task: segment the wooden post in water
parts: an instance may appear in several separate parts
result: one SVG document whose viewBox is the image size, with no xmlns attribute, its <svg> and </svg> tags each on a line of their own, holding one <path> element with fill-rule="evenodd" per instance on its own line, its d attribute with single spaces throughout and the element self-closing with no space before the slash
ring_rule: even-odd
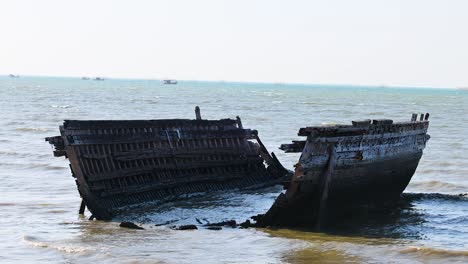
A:
<svg viewBox="0 0 468 264">
<path fill-rule="evenodd" d="M 195 108 L 196 120 L 200 120 L 202 119 L 201 116 L 200 110 L 199 106 L 196 106 Z"/>
<path fill-rule="evenodd" d="M 83 215 L 85 210 L 86 206 L 84 199 L 82 199 L 81 204 L 79 210 L 79 214 L 82 215 Z"/>
<path fill-rule="evenodd" d="M 236 116 L 237 124 L 239 129 L 243 129 L 243 128 L 242 122 L 239 116 Z"/>
<path fill-rule="evenodd" d="M 329 157 L 327 167 L 323 175 L 320 198 L 316 225 L 316 229 L 318 230 L 320 229 L 322 220 L 326 213 L 326 205 L 328 197 L 329 188 L 331 183 L 331 177 L 334 171 L 334 169 L 336 161 L 335 155 L 336 153 L 334 144 L 329 147 Z"/>
</svg>

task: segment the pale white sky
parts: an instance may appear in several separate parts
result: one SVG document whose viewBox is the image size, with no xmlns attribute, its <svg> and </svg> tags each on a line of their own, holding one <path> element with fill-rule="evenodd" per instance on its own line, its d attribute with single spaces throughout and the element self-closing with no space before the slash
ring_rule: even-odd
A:
<svg viewBox="0 0 468 264">
<path fill-rule="evenodd" d="M 127 77 L 142 78 L 173 78 L 180 79 L 345 84 L 447 87 L 468 86 L 468 1 L 464 0 L 341 0 L 308 1 L 240 0 L 225 1 L 221 0 L 169 0 L 165 1 L 147 0 L 118 1 L 90 0 L 71 1 L 59 0 L 0 0 L 0 74 L 16 73 L 26 75 Z"/>
</svg>

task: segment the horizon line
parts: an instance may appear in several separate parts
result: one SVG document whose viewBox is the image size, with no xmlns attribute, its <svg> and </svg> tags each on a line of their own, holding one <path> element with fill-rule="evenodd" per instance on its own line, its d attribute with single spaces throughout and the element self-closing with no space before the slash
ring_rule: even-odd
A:
<svg viewBox="0 0 468 264">
<path fill-rule="evenodd" d="M 229 83 L 262 84 L 285 85 L 308 86 L 315 86 L 319 85 L 328 86 L 339 86 L 362 87 L 389 88 L 404 88 L 431 89 L 442 89 L 463 90 L 468 88 L 463 86 L 457 87 L 443 87 L 421 86 L 414 86 L 379 84 L 361 84 L 339 83 L 314 83 L 302 82 L 260 81 L 252 81 L 230 80 L 217 80 L 195 79 L 186 79 L 147 77 L 117 77 L 95 76 L 90 76 L 82 75 L 84 76 L 72 75 L 41 75 L 29 74 L 21 75 L 16 73 L 17 76 L 22 77 L 56 78 L 75 78 L 79 79 L 85 77 L 91 78 L 96 78 L 98 77 L 103 78 L 106 80 L 134 80 L 149 81 L 176 80 L 179 82 L 194 82 Z M 0 76 L 7 77 L 11 74 L 0 73 Z"/>
</svg>

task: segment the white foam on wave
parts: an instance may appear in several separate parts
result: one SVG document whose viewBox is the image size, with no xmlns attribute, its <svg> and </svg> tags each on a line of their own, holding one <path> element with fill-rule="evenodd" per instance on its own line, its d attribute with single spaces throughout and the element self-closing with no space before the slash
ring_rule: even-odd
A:
<svg viewBox="0 0 468 264">
<path fill-rule="evenodd" d="M 68 244 L 61 244 L 49 242 L 40 241 L 36 238 L 32 236 L 24 235 L 23 238 L 23 242 L 27 244 L 28 245 L 39 248 L 48 248 L 56 250 L 62 252 L 70 254 L 76 254 L 83 255 L 90 252 L 94 251 L 94 249 L 87 247 L 80 246 Z"/>
<path fill-rule="evenodd" d="M 337 125 L 337 123 L 331 122 L 323 122 L 319 125 L 324 126 L 333 126 Z"/>
<path fill-rule="evenodd" d="M 441 249 L 425 247 L 410 247 L 400 251 L 401 253 L 410 254 L 415 253 L 421 255 L 427 256 L 450 257 L 468 257 L 468 251 L 464 250 L 453 250 Z"/>
<path fill-rule="evenodd" d="M 70 108 L 73 106 L 67 105 L 50 105 L 50 107 L 55 108 Z"/>
<path fill-rule="evenodd" d="M 26 131 L 41 132 L 45 132 L 50 131 L 50 130 L 46 128 L 30 127 L 20 127 L 15 129 L 17 131 Z"/>
</svg>

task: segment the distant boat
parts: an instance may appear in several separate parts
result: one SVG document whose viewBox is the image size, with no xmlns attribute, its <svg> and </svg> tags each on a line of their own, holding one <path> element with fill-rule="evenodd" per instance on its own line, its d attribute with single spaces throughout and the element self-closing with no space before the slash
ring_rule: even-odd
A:
<svg viewBox="0 0 468 264">
<path fill-rule="evenodd" d="M 95 77 L 94 80 L 99 81 L 104 81 L 105 79 L 101 77 Z"/>
<path fill-rule="evenodd" d="M 163 84 L 173 84 L 173 85 L 177 84 L 177 80 L 165 79 L 167 80 L 163 80 Z"/>
<path fill-rule="evenodd" d="M 90 80 L 90 78 L 88 77 L 83 77 L 80 79 L 85 80 Z"/>
<path fill-rule="evenodd" d="M 12 78 L 19 78 L 20 76 L 19 75 L 9 74 L 9 77 Z"/>
</svg>

